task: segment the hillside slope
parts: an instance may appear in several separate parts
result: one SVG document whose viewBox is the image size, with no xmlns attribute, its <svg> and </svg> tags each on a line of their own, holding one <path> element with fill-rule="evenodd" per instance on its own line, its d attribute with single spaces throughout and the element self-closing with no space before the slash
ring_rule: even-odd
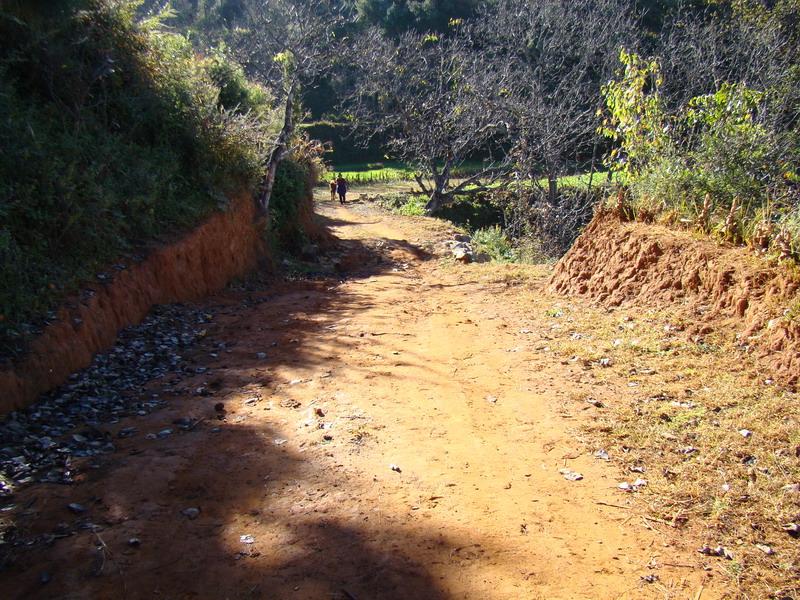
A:
<svg viewBox="0 0 800 600">
<path fill-rule="evenodd" d="M 768 372 L 788 385 L 795 386 L 800 378 L 800 272 L 786 264 L 779 264 L 754 255 L 750 249 L 721 246 L 692 234 L 660 226 L 624 223 L 611 213 L 598 215 L 558 264 L 550 282 L 551 289 L 560 294 L 582 297 L 609 307 L 644 306 L 669 310 L 690 336 L 699 339 L 715 331 L 733 338 L 739 352 L 757 355 Z"/>
<path fill-rule="evenodd" d="M 134 18 L 135 3 L 106 0 L 58 0 L 48 3 L 6 2 L 0 15 L 0 331 L 0 357 L 20 354 L 31 334 L 41 330 L 61 301 L 78 291 L 81 281 L 94 281 L 98 273 L 121 258 L 132 259 L 149 242 L 192 229 L 215 211 L 226 208 L 228 196 L 252 192 L 260 179 L 262 157 L 274 123 L 268 94 L 246 80 L 241 69 L 220 52 L 208 57 L 197 55 L 186 38 L 168 30 L 155 20 L 137 24 Z"/>
</svg>

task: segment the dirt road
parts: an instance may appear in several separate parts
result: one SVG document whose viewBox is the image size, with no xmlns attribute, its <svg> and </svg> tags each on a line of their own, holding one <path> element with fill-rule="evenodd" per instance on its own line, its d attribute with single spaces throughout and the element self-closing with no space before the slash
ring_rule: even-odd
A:
<svg viewBox="0 0 800 600">
<path fill-rule="evenodd" d="M 513 277 L 500 265 L 458 265 L 427 253 L 447 232 L 446 225 L 373 213 L 363 206 L 322 206 L 321 215 L 345 245 L 344 277 L 290 282 L 261 290 L 226 293 L 207 302 L 214 317 L 205 345 L 189 357 L 206 371 L 181 383 L 192 392 L 171 400 L 166 410 L 122 421 L 109 430 L 135 426 L 141 435 L 119 441 L 118 451 L 74 486 L 34 486 L 25 491 L 17 526 L 31 533 L 50 530 L 76 517 L 65 508 L 74 501 L 88 508 L 81 518 L 99 526 L 23 551 L 11 570 L 0 576 L 4 593 L 19 598 L 665 598 L 715 598 L 704 572 L 684 567 L 696 553 L 690 544 L 681 547 L 639 518 L 632 496 L 618 491 L 619 467 L 597 459 L 577 435 L 582 412 L 571 410 L 576 398 L 593 392 L 579 365 L 542 351 L 550 323 L 518 300 Z M 178 417 L 202 421 L 193 429 L 147 440 Z M 568 481 L 558 470 L 566 468 L 584 475 L 580 481 Z M 658 575 L 652 584 L 641 578 Z"/>
</svg>

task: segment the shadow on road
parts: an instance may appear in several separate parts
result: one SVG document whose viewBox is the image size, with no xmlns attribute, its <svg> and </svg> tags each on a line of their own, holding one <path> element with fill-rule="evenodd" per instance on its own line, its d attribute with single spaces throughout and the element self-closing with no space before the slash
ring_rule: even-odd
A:
<svg viewBox="0 0 800 600">
<path fill-rule="evenodd" d="M 94 465 L 87 461 L 77 465 L 79 483 L 70 487 L 37 484 L 20 491 L 14 519 L 19 532 L 6 569 L 0 575 L 0 588 L 16 598 L 406 598 L 442 599 L 451 597 L 442 573 L 458 569 L 458 549 L 483 544 L 483 540 L 429 531 L 424 523 L 383 504 L 372 472 L 345 469 L 321 439 L 286 435 L 304 418 L 306 407 L 293 407 L 288 371 L 313 378 L 329 368 L 357 369 L 341 357 L 368 344 L 375 353 L 389 353 L 398 340 L 389 340 L 384 332 L 337 331 L 343 321 L 353 320 L 371 304 L 370 296 L 343 289 L 336 278 L 284 283 L 224 294 L 205 303 L 215 319 L 206 339 L 187 359 L 202 369 L 198 375 L 172 387 L 184 390 L 166 409 L 143 418 L 132 417 L 106 427 L 110 434 L 135 425 L 142 435 L 119 443 L 117 451 Z M 364 278 L 391 272 L 395 278 L 385 284 L 413 290 L 415 284 L 403 262 L 429 260 L 430 253 L 402 239 L 340 240 L 335 250 L 348 278 Z M 145 439 L 144 432 L 157 431 L 178 416 L 198 421 L 198 428 L 159 439 Z M 65 509 L 69 502 L 81 502 L 87 512 L 76 515 Z M 323 218 L 324 225 L 341 227 L 361 224 Z M 141 393 L 147 395 L 165 384 L 158 380 Z M 405 358 L 426 368 L 410 348 Z M 358 452 L 354 439 L 344 448 L 338 452 Z M 182 512 L 195 507 L 200 515 L 191 519 Z M 387 312 L 387 329 L 392 328 L 392 311 Z M 288 399 L 288 408 L 275 403 Z"/>
</svg>

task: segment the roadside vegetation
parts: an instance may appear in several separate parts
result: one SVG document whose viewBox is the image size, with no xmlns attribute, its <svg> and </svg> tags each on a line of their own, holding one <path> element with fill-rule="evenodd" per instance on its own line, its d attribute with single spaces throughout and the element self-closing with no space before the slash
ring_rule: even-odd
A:
<svg viewBox="0 0 800 600">
<path fill-rule="evenodd" d="M 648 515 L 641 526 L 664 531 L 668 536 L 696 536 L 701 542 L 690 551 L 723 548 L 723 554 L 706 558 L 708 571 L 731 582 L 743 598 L 797 598 L 797 540 L 783 528 L 797 519 L 800 439 L 796 410 L 797 394 L 780 387 L 762 372 L 754 358 L 737 349 L 734 337 L 723 332 L 702 336 L 689 336 L 684 331 L 688 325 L 670 309 L 619 310 L 610 312 L 553 299 L 543 302 L 541 298 L 529 299 L 552 323 L 548 348 L 565 360 L 580 363 L 596 383 L 597 395 L 572 397 L 566 410 L 590 411 L 592 423 L 584 432 L 588 451 L 603 450 L 622 470 L 620 482 L 644 479 L 647 484 L 631 494 L 638 496 Z"/>
<path fill-rule="evenodd" d="M 709 93 L 683 98 L 670 95 L 664 72 L 661 59 L 644 60 L 638 55 L 623 51 L 620 56 L 623 66 L 603 91 L 607 113 L 602 132 L 616 143 L 607 161 L 625 183 L 624 195 L 619 195 L 620 213 L 644 220 L 656 219 L 675 225 L 695 227 L 705 233 L 733 243 L 745 242 L 761 253 L 768 253 L 783 259 L 797 259 L 800 248 L 800 129 L 798 125 L 797 69 L 799 53 L 771 28 L 780 29 L 778 8 L 773 12 L 746 13 L 737 23 L 742 30 L 733 32 L 742 38 L 769 36 L 762 47 L 749 49 L 753 52 L 770 52 L 769 60 L 778 71 L 753 73 L 745 58 L 738 56 L 739 49 L 729 49 L 732 75 L 741 76 L 741 81 L 726 81 Z M 720 36 L 711 24 L 707 36 Z M 695 62 L 707 61 L 709 56 L 696 56 Z M 757 14 L 766 22 L 753 25 Z M 758 77 L 761 85 L 751 87 Z"/>
<path fill-rule="evenodd" d="M 58 2 L 42 11 L 24 2 L 5 4 L 0 15 L 0 235 L 0 346 L 3 353 L 18 351 L 26 335 L 35 330 L 58 302 L 120 257 L 136 255 L 147 241 L 192 227 L 213 211 L 225 208 L 231 194 L 254 191 L 261 179 L 266 152 L 279 127 L 270 92 L 251 81 L 223 45 L 199 56 L 186 37 L 162 25 L 172 14 L 168 10 L 137 22 L 134 3 L 89 0 L 78 2 Z M 283 172 L 304 186 L 307 166 Z M 282 229 L 281 216 L 291 214 L 290 207 L 277 211 L 271 227 Z M 285 198 L 289 207 L 297 198 Z"/>
</svg>

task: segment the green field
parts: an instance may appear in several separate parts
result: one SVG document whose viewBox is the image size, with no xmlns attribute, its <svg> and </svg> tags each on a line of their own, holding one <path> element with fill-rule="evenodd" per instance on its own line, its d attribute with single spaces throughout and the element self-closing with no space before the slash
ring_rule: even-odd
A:
<svg viewBox="0 0 800 600">
<path fill-rule="evenodd" d="M 398 161 L 385 161 L 376 163 L 366 163 L 344 164 L 331 166 L 321 179 L 323 183 L 340 174 L 352 185 L 399 181 L 414 181 L 415 168 Z M 465 163 L 453 171 L 453 177 L 457 179 L 471 175 L 477 172 L 483 167 L 483 163 L 477 161 Z"/>
<path fill-rule="evenodd" d="M 397 161 L 386 161 L 377 163 L 362 163 L 344 164 L 332 166 L 320 179 L 320 185 L 324 185 L 333 178 L 341 174 L 350 185 L 359 185 L 389 182 L 414 181 L 415 170 L 407 164 Z M 602 172 L 595 172 L 593 176 L 587 173 L 564 176 L 559 179 L 559 187 L 582 188 L 588 187 L 590 178 L 593 186 L 601 185 L 608 181 L 608 173 Z M 457 181 L 478 172 L 484 164 L 476 161 L 465 163 L 453 171 L 453 179 Z M 536 182 L 542 187 L 547 187 L 547 179 L 541 179 Z M 530 186 L 533 182 L 526 182 L 525 185 Z"/>
</svg>

